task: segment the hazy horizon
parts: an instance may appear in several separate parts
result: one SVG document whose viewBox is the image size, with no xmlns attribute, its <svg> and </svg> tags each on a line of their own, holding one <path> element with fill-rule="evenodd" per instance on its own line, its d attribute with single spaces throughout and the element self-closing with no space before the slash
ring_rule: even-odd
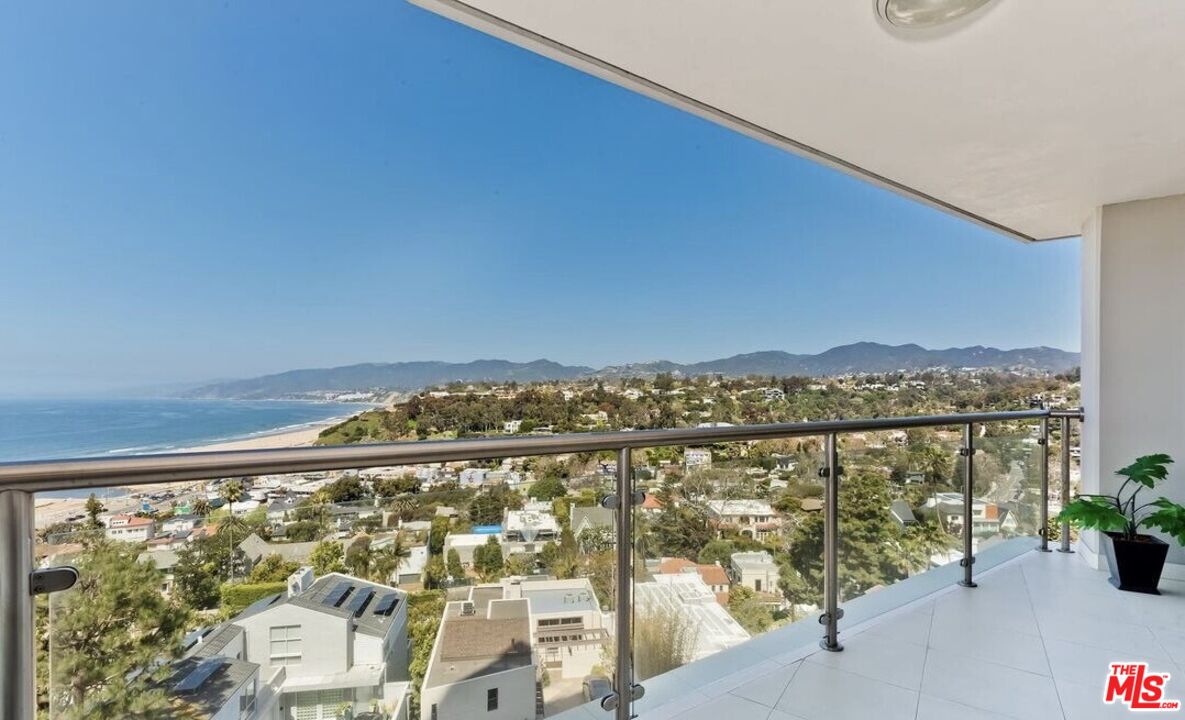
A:
<svg viewBox="0 0 1185 720">
<path fill-rule="evenodd" d="M 811 354 L 859 340 L 940 348 L 972 346 L 1079 348 L 1079 240 L 1025 245 L 403 4 L 171 7 L 140 0 L 109 7 L 31 5 L 0 10 L 0 91 L 8 102 L 0 120 L 0 238 L 0 395 L 111 393 L 121 389 L 250 377 L 296 369 L 417 360 L 538 359 L 594 367 L 662 359 L 686 363 L 764 350 Z"/>
</svg>

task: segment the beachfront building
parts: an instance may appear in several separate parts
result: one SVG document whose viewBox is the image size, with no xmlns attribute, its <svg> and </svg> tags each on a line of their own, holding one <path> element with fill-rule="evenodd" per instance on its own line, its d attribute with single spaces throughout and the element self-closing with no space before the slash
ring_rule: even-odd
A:
<svg viewBox="0 0 1185 720">
<path fill-rule="evenodd" d="M 282 717 L 291 720 L 317 720 L 340 717 L 342 706 L 348 706 L 354 714 L 377 709 L 396 718 L 406 718 L 409 675 L 409 646 L 407 630 L 407 594 L 395 588 L 338 573 L 315 578 L 310 568 L 303 568 L 288 579 L 288 592 L 261 599 L 229 622 L 243 630 L 243 659 L 259 664 L 265 678 L 281 667 L 285 672 L 279 687 Z"/>
<path fill-rule="evenodd" d="M 487 720 L 536 720 L 537 671 L 531 641 L 530 607 L 527 599 L 501 599 L 502 588 L 487 588 L 484 593 L 473 587 L 469 600 L 447 602 L 420 691 L 420 720 L 468 720 L 472 718 Z"/>
</svg>

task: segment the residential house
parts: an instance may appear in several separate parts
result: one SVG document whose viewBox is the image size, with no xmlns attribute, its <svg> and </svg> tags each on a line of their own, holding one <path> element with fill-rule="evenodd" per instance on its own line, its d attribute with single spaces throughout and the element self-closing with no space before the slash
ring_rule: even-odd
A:
<svg viewBox="0 0 1185 720">
<path fill-rule="evenodd" d="M 731 529 L 756 540 L 765 540 L 775 535 L 780 530 L 780 520 L 769 503 L 763 500 L 753 499 L 735 499 L 733 500 L 710 500 L 707 504 L 709 515 L 723 536 L 725 530 Z"/>
<path fill-rule="evenodd" d="M 559 538 L 559 526 L 554 514 L 541 508 L 551 505 L 532 504 L 522 510 L 507 510 L 502 527 L 502 542 L 504 550 L 507 554 L 524 553 L 537 553 L 545 543 Z"/>
<path fill-rule="evenodd" d="M 779 575 L 779 568 L 770 553 L 766 551 L 740 552 L 731 554 L 729 571 L 733 582 L 746 587 L 759 593 L 769 593 L 776 592 Z"/>
<path fill-rule="evenodd" d="M 710 449 L 706 448 L 686 448 L 684 452 L 684 462 L 685 470 L 690 471 L 698 469 L 706 469 L 711 467 L 712 463 L 712 454 Z"/>
<path fill-rule="evenodd" d="M 197 527 L 202 524 L 202 517 L 195 515 L 185 514 L 187 515 L 177 515 L 160 522 L 159 527 L 161 534 L 168 535 L 191 532 Z"/>
<path fill-rule="evenodd" d="M 475 717 L 490 720 L 534 720 L 536 716 L 537 671 L 531 640 L 530 602 L 525 598 L 501 599 L 501 590 L 493 597 L 474 588 L 475 599 L 447 603 L 435 640 L 420 692 L 420 720 L 468 720 Z"/>
<path fill-rule="evenodd" d="M 731 581 L 724 568 L 717 564 L 699 564 L 683 558 L 663 558 L 660 563 L 658 569 L 658 574 L 666 575 L 684 573 L 694 573 L 699 575 L 703 581 L 715 595 L 718 602 L 727 608 Z"/>
<path fill-rule="evenodd" d="M 503 599 L 523 598 L 529 601 L 534 647 L 537 662 L 562 678 L 582 678 L 592 673 L 594 666 L 604 663 L 604 651 L 609 641 L 612 614 L 603 612 L 591 582 L 586 578 L 562 580 L 532 577 L 528 578 L 508 578 L 502 582 Z"/>
<path fill-rule="evenodd" d="M 133 515 L 120 514 L 110 516 L 107 520 L 105 532 L 106 537 L 113 540 L 137 543 L 146 542 L 155 536 L 155 521 L 150 518 L 139 517 Z"/>
<path fill-rule="evenodd" d="M 570 508 L 569 526 L 574 538 L 579 542 L 584 534 L 591 531 L 605 535 L 615 544 L 615 530 L 616 526 L 615 511 L 598 506 L 592 507 L 574 507 Z"/>
<path fill-rule="evenodd" d="M 410 648 L 407 631 L 407 594 L 392 587 L 333 572 L 317 579 L 307 566 L 288 578 L 288 592 L 261 599 L 229 622 L 244 629 L 244 660 L 259 664 L 264 677 L 282 667 L 285 673 L 279 688 L 281 717 L 290 720 L 316 720 L 340 717 L 341 706 L 348 706 L 355 715 L 376 708 L 397 718 L 406 718 Z"/>
</svg>

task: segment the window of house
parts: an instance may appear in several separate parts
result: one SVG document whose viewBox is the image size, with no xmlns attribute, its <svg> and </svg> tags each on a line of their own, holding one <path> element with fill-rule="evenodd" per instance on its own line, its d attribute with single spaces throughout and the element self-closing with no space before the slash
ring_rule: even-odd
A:
<svg viewBox="0 0 1185 720">
<path fill-rule="evenodd" d="M 494 711 L 498 709 L 498 689 L 494 688 L 487 691 L 487 711 Z"/>
<path fill-rule="evenodd" d="M 272 664 L 285 666 L 299 664 L 302 658 L 301 641 L 301 625 L 289 625 L 287 626 L 274 626 L 269 629 L 269 635 L 270 647 L 269 658 Z"/>
</svg>

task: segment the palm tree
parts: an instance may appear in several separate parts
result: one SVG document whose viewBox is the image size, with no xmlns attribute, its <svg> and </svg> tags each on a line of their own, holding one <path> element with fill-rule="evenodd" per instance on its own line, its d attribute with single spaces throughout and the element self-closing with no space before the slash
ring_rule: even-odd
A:
<svg viewBox="0 0 1185 720">
<path fill-rule="evenodd" d="M 193 502 L 191 506 L 192 512 L 196 515 L 204 517 L 208 515 L 211 511 L 209 500 L 203 496 L 198 496 Z"/>
<path fill-rule="evenodd" d="M 929 569 L 931 557 L 936 553 L 956 547 L 957 539 L 945 531 L 937 520 L 920 518 L 917 523 L 906 528 L 901 539 L 902 560 L 907 572 L 923 571 Z"/>
<path fill-rule="evenodd" d="M 388 544 L 371 551 L 371 563 L 369 579 L 375 582 L 384 583 L 389 583 L 393 574 L 397 572 L 404 559 L 410 555 L 410 550 L 407 546 L 402 532 L 395 535 Z"/>
<path fill-rule="evenodd" d="M 233 582 L 235 573 L 235 537 L 244 538 L 250 528 L 243 519 L 235 515 L 232 509 L 233 504 L 239 502 L 244 497 L 245 493 L 242 483 L 236 480 L 232 480 L 225 483 L 222 489 L 222 497 L 227 503 L 227 515 L 222 521 L 217 532 L 219 537 L 226 535 L 230 556 L 229 580 Z"/>
<path fill-rule="evenodd" d="M 222 497 L 229 505 L 240 501 L 243 497 L 245 493 L 242 483 L 236 480 L 232 480 L 226 482 L 223 486 L 221 493 Z"/>
<path fill-rule="evenodd" d="M 418 504 L 414 498 L 405 495 L 397 498 L 392 501 L 390 506 L 400 520 L 406 520 L 416 508 Z"/>
</svg>

